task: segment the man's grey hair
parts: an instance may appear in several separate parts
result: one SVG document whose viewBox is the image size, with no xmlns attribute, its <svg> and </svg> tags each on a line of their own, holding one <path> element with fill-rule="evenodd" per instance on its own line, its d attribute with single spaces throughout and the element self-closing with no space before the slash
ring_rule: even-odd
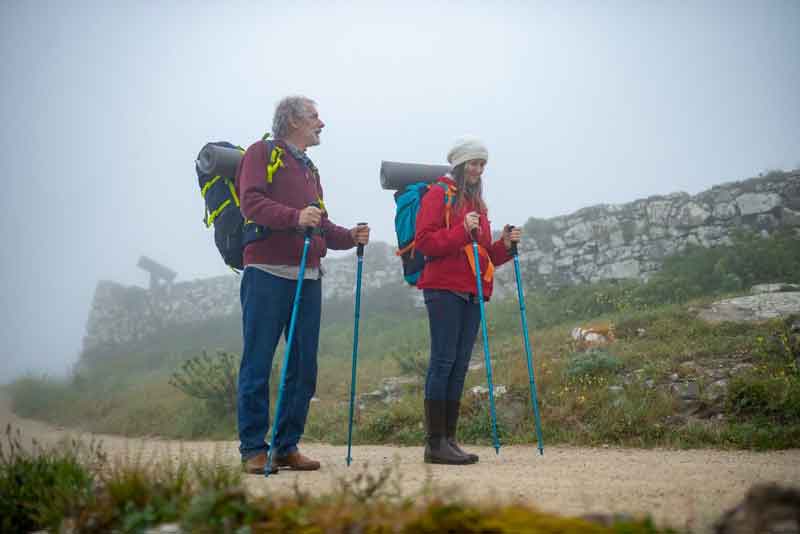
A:
<svg viewBox="0 0 800 534">
<path fill-rule="evenodd" d="M 289 96 L 284 98 L 279 101 L 276 107 L 273 119 L 272 132 L 274 138 L 279 139 L 285 138 L 290 132 L 290 118 L 296 120 L 306 117 L 308 105 L 316 105 L 315 101 L 307 97 L 299 96 Z"/>
</svg>

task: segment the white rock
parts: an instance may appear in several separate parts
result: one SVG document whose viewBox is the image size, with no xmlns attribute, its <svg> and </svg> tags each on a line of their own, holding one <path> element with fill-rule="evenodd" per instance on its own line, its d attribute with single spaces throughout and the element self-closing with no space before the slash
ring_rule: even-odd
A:
<svg viewBox="0 0 800 534">
<path fill-rule="evenodd" d="M 763 213 L 767 212 L 776 207 L 781 206 L 782 202 L 780 195 L 773 193 L 746 193 L 741 195 L 736 199 L 736 203 L 742 216 Z"/>
</svg>

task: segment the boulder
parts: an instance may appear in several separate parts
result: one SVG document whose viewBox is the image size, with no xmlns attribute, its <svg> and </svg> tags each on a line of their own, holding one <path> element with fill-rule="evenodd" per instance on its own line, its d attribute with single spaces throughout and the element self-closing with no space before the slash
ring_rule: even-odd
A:
<svg viewBox="0 0 800 534">
<path fill-rule="evenodd" d="M 699 312 L 698 317 L 710 323 L 729 322 L 752 322 L 784 317 L 800 313 L 800 291 L 792 291 L 790 292 L 764 293 L 748 296 L 733 298 L 715 302 Z"/>
<path fill-rule="evenodd" d="M 762 484 L 751 487 L 744 500 L 738 505 L 724 514 L 714 526 L 716 534 L 800 534 L 800 491 L 794 488 L 782 487 L 776 484 Z"/>
</svg>

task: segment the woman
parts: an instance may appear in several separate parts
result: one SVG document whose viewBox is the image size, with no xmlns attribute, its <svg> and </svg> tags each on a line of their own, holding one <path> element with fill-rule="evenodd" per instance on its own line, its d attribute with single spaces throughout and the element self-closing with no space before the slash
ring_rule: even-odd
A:
<svg viewBox="0 0 800 534">
<path fill-rule="evenodd" d="M 476 272 L 474 268 L 473 238 L 478 242 L 482 289 L 485 300 L 491 297 L 494 266 L 503 264 L 510 259 L 511 242 L 520 240 L 520 229 L 504 229 L 500 239 L 493 243 L 487 208 L 482 196 L 482 175 L 488 159 L 488 150 L 478 138 L 466 137 L 457 141 L 446 156 L 452 171 L 439 179 L 423 198 L 416 222 L 415 248 L 426 257 L 426 263 L 417 285 L 423 292 L 429 317 L 431 353 L 425 388 L 425 416 L 426 444 L 424 458 L 426 463 L 451 464 L 470 464 L 478 461 L 478 456 L 461 450 L 455 439 L 461 396 L 472 350 L 480 322 L 480 308 L 477 298 Z"/>
</svg>

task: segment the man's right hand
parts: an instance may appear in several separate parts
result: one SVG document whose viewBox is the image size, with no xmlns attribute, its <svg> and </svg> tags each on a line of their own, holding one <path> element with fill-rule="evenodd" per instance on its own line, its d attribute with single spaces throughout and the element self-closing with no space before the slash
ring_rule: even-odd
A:
<svg viewBox="0 0 800 534">
<path fill-rule="evenodd" d="M 305 228 L 319 226 L 322 216 L 322 210 L 314 206 L 308 206 L 300 211 L 299 220 L 299 226 Z"/>
</svg>

